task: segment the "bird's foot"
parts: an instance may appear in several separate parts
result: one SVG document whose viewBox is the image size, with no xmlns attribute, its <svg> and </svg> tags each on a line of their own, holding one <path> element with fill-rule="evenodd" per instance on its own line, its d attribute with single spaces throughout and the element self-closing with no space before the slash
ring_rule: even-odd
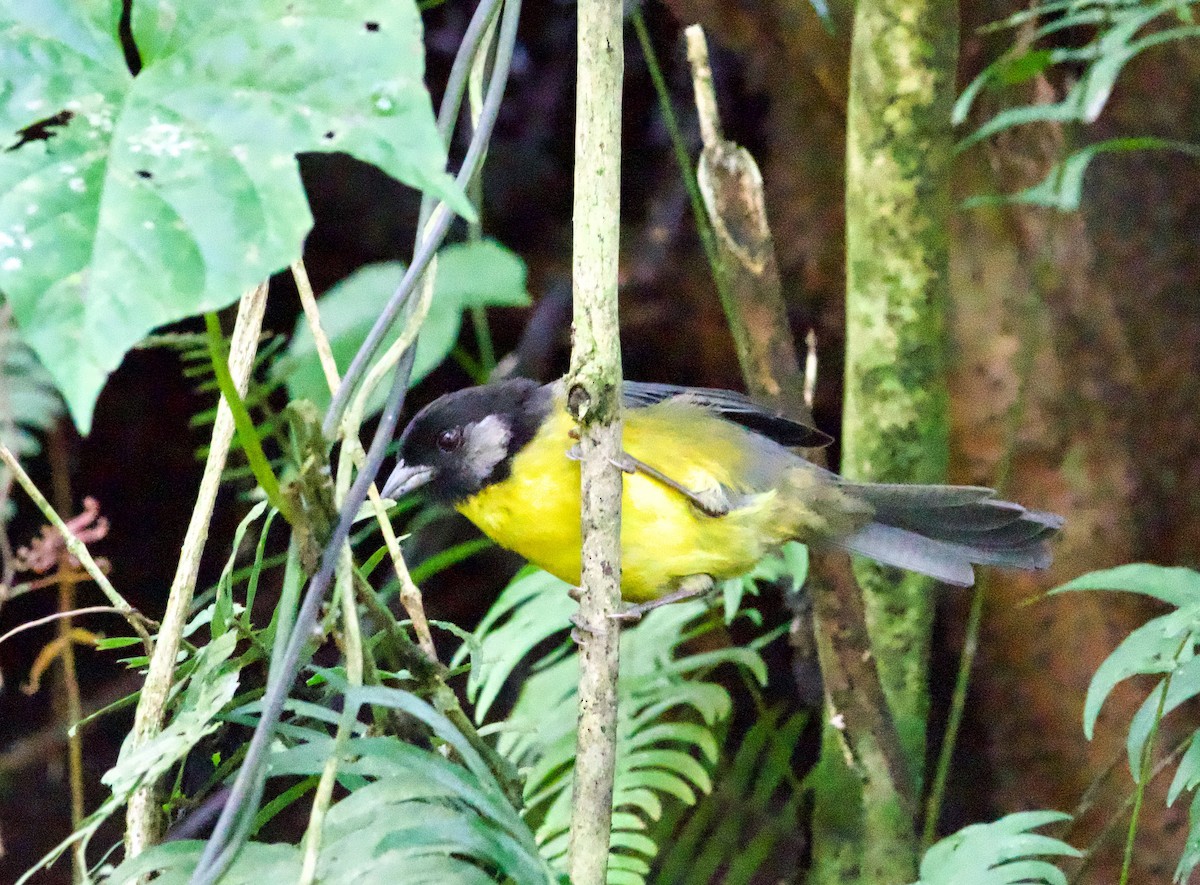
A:
<svg viewBox="0 0 1200 885">
<path fill-rule="evenodd" d="M 714 589 L 715 583 L 709 575 L 699 574 L 684 578 L 676 590 L 656 599 L 629 606 L 622 610 L 609 615 L 609 618 L 623 624 L 637 623 L 646 613 L 663 606 L 704 596 Z"/>
</svg>

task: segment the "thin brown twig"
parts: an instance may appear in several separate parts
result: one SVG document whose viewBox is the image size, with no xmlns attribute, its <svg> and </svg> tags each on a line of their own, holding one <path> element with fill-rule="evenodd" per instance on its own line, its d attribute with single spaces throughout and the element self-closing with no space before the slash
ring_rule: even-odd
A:
<svg viewBox="0 0 1200 885">
<path fill-rule="evenodd" d="M 74 727 L 82 718 L 82 701 L 77 675 L 75 649 L 75 630 L 72 618 L 66 617 L 59 622 L 58 636 L 60 645 L 61 678 L 58 683 L 61 689 L 63 718 L 69 723 L 67 746 L 67 761 L 72 829 L 77 830 L 83 821 L 85 796 L 82 735 Z M 50 435 L 48 449 L 55 505 L 61 512 L 68 512 L 72 507 L 66 431 L 61 422 Z M 57 578 L 58 590 L 58 611 L 70 613 L 76 606 L 76 583 L 68 554 L 63 549 L 58 558 Z M 87 868 L 85 848 L 82 842 L 76 842 L 72 852 L 73 880 L 80 883 L 86 880 Z"/>
<path fill-rule="evenodd" d="M 44 625 L 84 615 L 100 613 L 112 613 L 127 617 L 126 612 L 114 606 L 89 606 L 66 611 L 58 611 L 40 618 L 25 622 L 0 635 L 0 644 L 19 634 Z"/>
<path fill-rule="evenodd" d="M 77 568 L 68 564 L 64 576 L 64 571 L 60 569 L 51 574 L 28 581 L 21 582 L 4 588 L 4 594 L 0 597 L 0 601 L 6 602 L 35 591 L 57 586 L 64 577 L 76 583 L 90 579 L 90 575 L 82 567 Z M 107 559 L 97 556 L 96 560 L 101 569 L 107 573 L 109 569 Z"/>
<path fill-rule="evenodd" d="M 132 747 L 142 746 L 161 731 L 174 674 L 180 641 L 190 607 L 220 483 L 234 431 L 233 414 L 223 396 L 219 402 L 206 464 L 168 597 L 157 647 L 151 655 L 144 687 L 136 709 L 129 740 Z M 257 348 L 267 296 L 267 286 L 266 282 L 242 295 L 230 348 L 229 370 L 238 393 L 244 395 Z M 135 856 L 156 841 L 161 829 L 161 809 L 155 799 L 156 784 L 144 784 L 131 796 L 126 813 L 125 847 L 128 858 Z"/>
<path fill-rule="evenodd" d="M 728 290 L 738 295 L 723 304 L 748 389 L 786 412 L 812 420 L 796 346 L 790 335 L 775 251 L 766 214 L 761 175 L 751 154 L 723 138 L 703 28 L 694 24 L 686 33 L 704 149 L 701 156 L 699 182 L 718 242 L 721 260 L 715 272 L 729 276 Z M 813 628 L 829 706 L 848 763 L 878 795 L 892 797 L 908 813 L 916 809 L 915 783 L 881 684 L 866 625 L 862 596 L 846 553 L 812 550 Z M 815 335 L 810 341 L 809 373 L 815 384 Z M 822 451 L 811 455 L 818 464 L 825 461 Z"/>
</svg>

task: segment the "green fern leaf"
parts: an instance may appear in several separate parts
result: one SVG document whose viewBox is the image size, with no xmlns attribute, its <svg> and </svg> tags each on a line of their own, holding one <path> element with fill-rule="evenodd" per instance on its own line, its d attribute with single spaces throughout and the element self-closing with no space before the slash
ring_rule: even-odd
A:
<svg viewBox="0 0 1200 885">
<path fill-rule="evenodd" d="M 41 449 L 39 437 L 50 429 L 64 412 L 64 404 L 54 388 L 51 378 L 28 347 L 20 340 L 12 323 L 8 307 L 0 299 L 0 441 L 21 460 L 37 455 Z M 0 468 L 0 523 L 7 521 L 9 504 L 4 493 L 7 486 L 5 469 Z"/>
<path fill-rule="evenodd" d="M 795 776 L 793 755 L 808 718 L 803 712 L 785 718 L 777 708 L 765 711 L 735 747 L 728 747 L 715 769 L 721 773 L 711 793 L 684 817 L 680 812 L 670 816 L 655 830 L 659 842 L 669 846 L 661 858 L 655 885 L 743 885 L 751 881 L 768 859 L 797 840 L 803 791 Z"/>
<path fill-rule="evenodd" d="M 731 711 L 731 699 L 723 686 L 703 680 L 704 674 L 723 663 L 742 667 L 760 681 L 766 681 L 765 665 L 755 651 L 733 647 L 691 655 L 680 649 L 685 641 L 707 628 L 695 626 L 708 609 L 700 602 L 669 606 L 650 612 L 638 626 L 622 631 L 613 827 L 608 882 L 643 885 L 659 846 L 648 830 L 673 805 L 689 806 L 713 789 L 712 771 L 720 752 L 719 730 Z M 478 628 L 468 691 L 480 722 L 519 683 L 511 713 L 499 725 L 498 750 L 526 772 L 526 816 L 535 823 L 540 852 L 558 869 L 566 864 L 575 737 L 578 658 L 567 634 L 575 604 L 567 594 L 567 585 L 543 572 L 526 570 L 507 587 Z M 464 647 L 455 662 L 466 658 Z"/>
</svg>

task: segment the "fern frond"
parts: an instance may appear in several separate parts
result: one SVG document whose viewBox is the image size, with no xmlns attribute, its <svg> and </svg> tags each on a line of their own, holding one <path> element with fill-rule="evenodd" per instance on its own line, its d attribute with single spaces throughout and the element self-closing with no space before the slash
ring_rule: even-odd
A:
<svg viewBox="0 0 1200 885">
<path fill-rule="evenodd" d="M 1144 790 L 1155 736 L 1162 718 L 1200 694 L 1200 572 L 1186 568 L 1136 563 L 1084 574 L 1050 593 L 1118 590 L 1143 595 L 1175 608 L 1132 631 L 1098 667 L 1090 682 L 1084 706 L 1084 733 L 1091 740 L 1103 705 L 1117 685 L 1133 677 L 1151 674 L 1162 675 L 1130 722 L 1126 745 L 1130 770 L 1139 791 Z M 1187 840 L 1173 880 L 1186 883 L 1200 861 L 1200 793 L 1195 794 L 1190 807 Z M 1200 748 L 1197 731 L 1182 758 L 1168 792 L 1167 805 L 1173 804 L 1183 791 L 1194 790 L 1200 783 Z"/>
<path fill-rule="evenodd" d="M 271 406 L 271 401 L 283 387 L 283 381 L 272 369 L 286 343 L 284 336 L 264 334 L 256 351 L 247 390 L 243 400 L 252 417 L 259 440 L 280 439 L 285 430 L 283 419 Z M 192 379 L 194 391 L 214 403 L 193 415 L 188 423 L 194 428 L 205 428 L 212 424 L 216 417 L 219 392 L 206 335 L 189 333 L 169 333 L 150 336 L 141 343 L 140 348 L 160 347 L 174 351 L 180 359 L 183 377 Z M 227 482 L 251 476 L 252 472 L 244 462 L 241 447 L 235 443 L 231 451 L 231 461 L 221 476 Z M 282 458 L 271 458 L 271 468 L 277 472 L 285 466 Z M 197 459 L 204 460 L 208 454 L 208 446 L 204 445 L 195 450 Z"/>
<path fill-rule="evenodd" d="M 721 774 L 713 790 L 682 820 L 665 820 L 660 841 L 670 846 L 661 859 L 655 885 L 742 885 L 751 881 L 760 868 L 784 846 L 797 840 L 804 793 L 794 773 L 793 755 L 808 718 L 804 712 L 785 717 L 780 710 L 765 710 L 733 751 L 726 751 L 717 767 Z"/>
<path fill-rule="evenodd" d="M 731 700 L 724 686 L 702 680 L 700 674 L 727 662 L 744 668 L 762 683 L 766 680 L 765 666 L 756 652 L 735 647 L 689 655 L 681 646 L 698 631 L 695 624 L 708 611 L 703 602 L 667 606 L 649 613 L 639 625 L 622 631 L 612 849 L 608 881 L 614 885 L 643 883 L 659 847 L 647 832 L 672 800 L 688 806 L 713 789 L 712 772 L 719 756 L 722 724 L 730 714 Z M 558 869 L 565 863 L 575 747 L 577 654 L 566 634 L 574 607 L 564 583 L 543 572 L 527 570 L 508 586 L 477 630 L 468 693 L 481 723 L 509 684 L 522 684 L 511 713 L 499 727 L 498 750 L 526 772 L 526 813 L 537 824 L 537 839 L 543 855 Z"/>
</svg>

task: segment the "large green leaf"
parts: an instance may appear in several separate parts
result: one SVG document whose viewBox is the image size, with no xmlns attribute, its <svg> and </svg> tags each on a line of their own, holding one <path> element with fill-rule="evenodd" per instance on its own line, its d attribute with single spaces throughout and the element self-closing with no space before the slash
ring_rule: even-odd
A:
<svg viewBox="0 0 1200 885">
<path fill-rule="evenodd" d="M 247 4 L 134 3 L 131 23 L 143 66 L 135 77 L 129 72 L 117 34 L 121 0 L 0 0 L 0 135 L 7 150 L 0 152 L 0 283 L 26 339 L 53 375 L 80 429 L 88 430 L 99 389 L 128 349 L 157 326 L 232 303 L 240 293 L 298 257 L 311 220 L 297 168 L 297 152 L 342 151 L 375 165 L 399 180 L 443 197 L 461 214 L 472 211 L 464 195 L 444 171 L 445 155 L 424 84 L 420 18 L 414 0 L 268 0 Z"/>
<path fill-rule="evenodd" d="M 1200 572 L 1182 567 L 1167 567 L 1146 563 L 1134 563 L 1084 574 L 1063 585 L 1052 590 L 1050 594 L 1077 591 L 1107 590 L 1136 593 L 1154 598 L 1179 608 L 1200 607 Z"/>
<path fill-rule="evenodd" d="M 422 326 L 410 382 L 415 385 L 447 357 L 458 339 L 463 311 L 471 307 L 528 305 L 525 264 L 518 256 L 493 241 L 485 241 L 447 246 L 439 252 L 432 305 Z M 404 268 L 398 261 L 367 265 L 332 287 L 320 299 L 321 321 L 340 371 L 346 368 L 402 277 Z M 312 334 L 303 316 L 297 323 L 286 357 L 277 364 L 277 370 L 286 376 L 290 397 L 308 399 L 324 409 L 331 397 L 319 363 Z M 399 316 L 384 341 L 389 342 L 401 333 L 405 320 Z M 386 390 L 378 391 L 373 410 L 380 409 Z"/>
</svg>

